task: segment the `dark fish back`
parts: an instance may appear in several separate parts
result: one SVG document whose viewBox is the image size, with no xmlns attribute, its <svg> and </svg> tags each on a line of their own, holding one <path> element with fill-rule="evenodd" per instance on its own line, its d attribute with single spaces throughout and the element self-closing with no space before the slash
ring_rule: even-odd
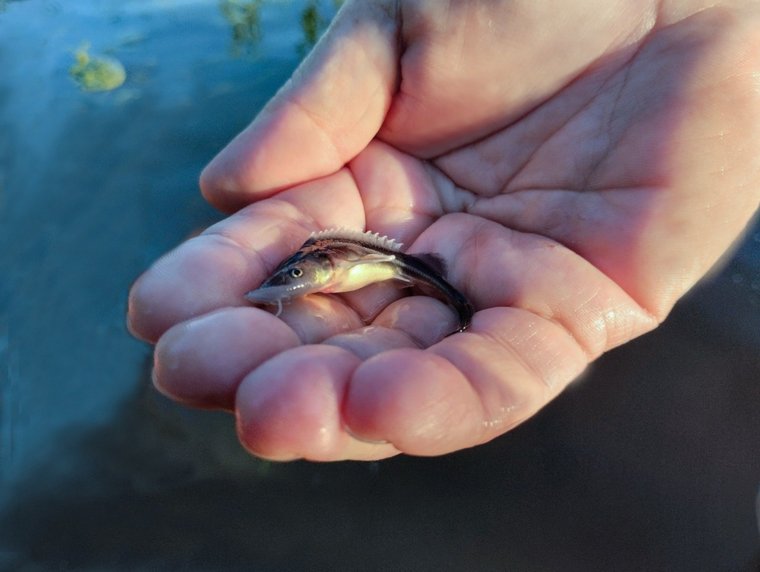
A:
<svg viewBox="0 0 760 572">
<path fill-rule="evenodd" d="M 458 332 L 463 332 L 469 327 L 474 312 L 474 308 L 463 294 L 452 285 L 434 268 L 423 259 L 415 256 L 403 253 L 394 253 L 404 269 L 405 274 L 412 278 L 416 286 L 433 297 L 441 298 L 456 310 L 459 320 Z"/>
</svg>

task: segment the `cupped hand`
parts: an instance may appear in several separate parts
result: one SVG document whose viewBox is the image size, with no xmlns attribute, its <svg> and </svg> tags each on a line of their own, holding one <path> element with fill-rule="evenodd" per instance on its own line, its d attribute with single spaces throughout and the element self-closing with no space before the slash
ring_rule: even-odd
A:
<svg viewBox="0 0 760 572">
<path fill-rule="evenodd" d="M 377 459 L 400 453 L 437 455 L 486 442 L 535 414 L 600 354 L 656 327 L 676 302 L 725 252 L 757 209 L 760 184 L 760 34 L 753 3 L 734 2 L 724 7 L 632 0 L 563 3 L 514 1 L 347 2 L 316 49 L 266 108 L 204 171 L 200 185 L 209 202 L 235 213 L 162 258 L 136 282 L 130 296 L 129 325 L 136 336 L 157 343 L 154 373 L 158 389 L 187 404 L 234 410 L 241 442 L 254 454 L 273 459 Z M 445 337 L 457 324 L 452 310 L 430 297 L 405 297 L 389 283 L 341 296 L 314 295 L 288 304 L 280 317 L 247 304 L 242 295 L 256 286 L 313 231 L 332 227 L 370 229 L 402 240 L 408 252 L 437 252 L 448 262 L 449 280 L 464 292 L 478 310 L 469 331 Z"/>
</svg>

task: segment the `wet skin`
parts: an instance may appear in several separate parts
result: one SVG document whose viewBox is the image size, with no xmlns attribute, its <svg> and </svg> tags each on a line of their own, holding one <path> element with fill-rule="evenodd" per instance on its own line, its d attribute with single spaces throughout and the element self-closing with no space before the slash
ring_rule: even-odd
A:
<svg viewBox="0 0 760 572">
<path fill-rule="evenodd" d="M 283 303 L 314 292 L 337 293 L 354 291 L 380 282 L 394 280 L 406 287 L 416 287 L 449 304 L 457 313 L 458 319 L 457 332 L 464 332 L 470 324 L 474 310 L 468 300 L 445 279 L 445 266 L 437 255 L 428 253 L 423 256 L 413 256 L 401 252 L 402 245 L 386 237 L 381 237 L 375 233 L 337 229 L 329 229 L 314 234 L 292 255 L 282 262 L 264 282 L 245 296 L 252 303 L 278 305 L 277 316 L 281 315 Z"/>
<path fill-rule="evenodd" d="M 233 214 L 162 258 L 136 282 L 130 297 L 129 324 L 136 336 L 156 343 L 155 380 L 159 390 L 190 405 L 225 408 L 235 413 L 240 441 L 254 454 L 275 459 L 377 459 L 400 453 L 437 455 L 489 441 L 530 417 L 566 387 L 597 356 L 658 326 L 678 299 L 724 255 L 758 206 L 760 183 L 760 101 L 756 81 L 760 59 L 759 21 L 755 2 L 734 2 L 703 9 L 702 3 L 619 1 L 567 3 L 559 18 L 553 6 L 539 2 L 347 2 L 330 31 L 291 81 L 238 137 L 212 161 L 201 177 L 202 192 L 213 204 Z M 441 339 L 457 325 L 449 307 L 428 297 L 398 298 L 397 289 L 380 287 L 334 297 L 312 295 L 287 306 L 280 317 L 248 306 L 242 295 L 260 283 L 314 231 L 333 227 L 369 228 L 402 239 L 409 253 L 436 252 L 447 262 L 450 278 L 477 309 L 469 330 Z"/>
</svg>

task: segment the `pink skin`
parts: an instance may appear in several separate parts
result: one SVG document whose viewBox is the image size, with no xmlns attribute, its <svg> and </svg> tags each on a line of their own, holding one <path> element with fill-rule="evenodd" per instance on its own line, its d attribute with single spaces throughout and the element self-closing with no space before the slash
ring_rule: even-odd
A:
<svg viewBox="0 0 760 572">
<path fill-rule="evenodd" d="M 396 454 L 437 455 L 486 442 L 530 417 L 560 392 L 597 356 L 658 326 L 676 302 L 726 252 L 756 210 L 760 194 L 760 33 L 756 2 L 728 2 L 706 10 L 700 1 L 591 0 L 558 4 L 531 0 L 447 2 L 436 0 L 398 3 L 348 1 L 326 36 L 290 82 L 205 170 L 200 181 L 205 198 L 224 210 L 237 212 L 163 257 L 137 281 L 130 296 L 129 323 L 134 335 L 157 344 L 155 382 L 164 393 L 195 406 L 226 408 L 235 413 L 241 442 L 254 454 L 273 459 L 378 459 Z M 386 285 L 336 297 L 315 295 L 287 305 L 280 318 L 248 305 L 242 295 L 257 285 L 314 230 L 338 226 L 373 230 L 402 240 L 410 252 L 439 252 L 448 263 L 451 281 L 464 291 L 478 309 L 470 331 L 438 340 L 456 322 L 446 306 L 426 297 L 405 298 Z"/>
</svg>

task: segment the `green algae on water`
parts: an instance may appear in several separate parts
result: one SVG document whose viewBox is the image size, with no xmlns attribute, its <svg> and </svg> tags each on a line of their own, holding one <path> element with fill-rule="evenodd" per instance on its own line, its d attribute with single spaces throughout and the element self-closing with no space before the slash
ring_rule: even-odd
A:
<svg viewBox="0 0 760 572">
<path fill-rule="evenodd" d="M 299 52 L 304 55 L 312 49 L 326 29 L 332 17 L 329 6 L 326 8 L 320 0 L 309 0 L 306 4 L 301 13 L 300 22 L 303 39 L 298 48 Z M 344 0 L 333 0 L 332 5 L 332 11 L 339 9 Z"/>
<path fill-rule="evenodd" d="M 232 49 L 233 55 L 237 56 L 246 51 L 253 51 L 261 39 L 260 12 L 262 0 L 220 0 L 219 8 L 223 16 L 230 26 L 232 35 Z"/>
<path fill-rule="evenodd" d="M 301 15 L 301 26 L 304 36 L 304 47 L 310 48 L 315 45 L 326 24 L 318 9 L 317 2 L 311 1 L 305 7 Z"/>
<path fill-rule="evenodd" d="M 126 79 L 126 72 L 124 66 L 116 59 L 105 56 L 90 56 L 88 52 L 90 46 L 84 45 L 75 52 L 76 63 L 69 70 L 69 74 L 79 85 L 84 91 L 109 91 L 120 87 Z"/>
</svg>

